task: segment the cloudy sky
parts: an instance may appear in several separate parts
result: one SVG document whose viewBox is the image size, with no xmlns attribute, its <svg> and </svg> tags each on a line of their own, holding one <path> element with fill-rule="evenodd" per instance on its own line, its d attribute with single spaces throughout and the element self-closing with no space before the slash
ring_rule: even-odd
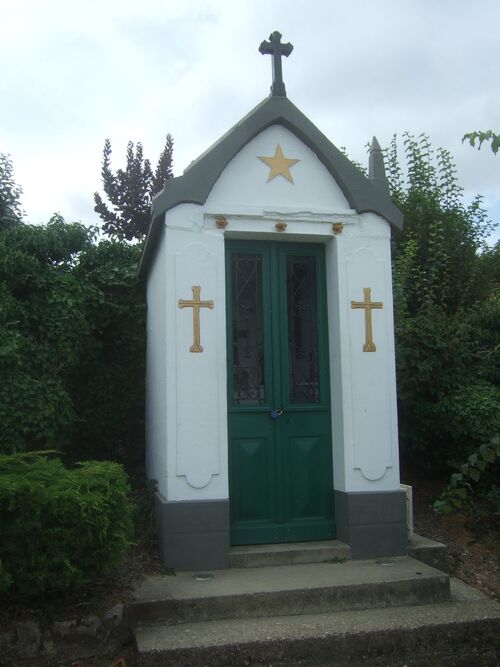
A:
<svg viewBox="0 0 500 667">
<path fill-rule="evenodd" d="M 146 154 L 155 162 L 168 131 L 175 140 L 174 171 L 176 175 L 270 92 L 271 59 L 258 54 L 259 43 L 277 29 L 294 45 L 294 52 L 283 64 L 288 97 L 339 147 L 344 146 L 353 159 L 366 162 L 365 144 L 375 134 L 383 147 L 395 132 L 428 133 L 434 146 L 449 148 L 457 163 L 458 175 L 467 199 L 480 192 L 493 219 L 500 222 L 500 154 L 495 156 L 486 145 L 480 152 L 460 143 L 464 133 L 476 129 L 492 129 L 500 133 L 500 1 L 490 0 L 313 0 L 0 0 L 0 152 L 11 154 L 16 176 L 24 191 L 23 202 L 29 222 L 44 222 L 58 210 L 66 219 L 97 223 L 91 194 L 100 187 L 100 164 L 104 138 L 112 140 L 114 167 L 123 166 L 127 140 L 142 141 Z"/>
</svg>

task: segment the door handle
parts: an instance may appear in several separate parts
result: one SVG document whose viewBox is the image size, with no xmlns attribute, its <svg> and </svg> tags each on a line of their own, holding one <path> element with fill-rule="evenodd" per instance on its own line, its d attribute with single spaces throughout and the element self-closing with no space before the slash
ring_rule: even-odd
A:
<svg viewBox="0 0 500 667">
<path fill-rule="evenodd" d="M 270 414 L 270 415 L 272 419 L 276 419 L 282 415 L 283 414 L 283 410 L 281 409 L 273 409 Z"/>
</svg>

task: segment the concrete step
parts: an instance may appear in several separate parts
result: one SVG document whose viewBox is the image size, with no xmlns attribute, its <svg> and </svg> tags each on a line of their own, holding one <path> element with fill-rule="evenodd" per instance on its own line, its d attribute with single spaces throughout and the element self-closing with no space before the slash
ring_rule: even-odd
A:
<svg viewBox="0 0 500 667">
<path fill-rule="evenodd" d="M 495 648 L 495 638 L 500 632 L 500 605 L 489 599 L 478 599 L 472 592 L 444 603 L 293 616 L 279 616 L 260 618 L 219 620 L 178 625 L 140 625 L 136 631 L 139 667 L 186 667 L 223 667 L 267 665 L 274 667 L 318 667 L 322 665 L 337 667 L 448 667 L 495 666 L 499 664 Z"/>
<path fill-rule="evenodd" d="M 446 545 L 415 533 L 408 539 L 408 555 L 442 571 L 446 572 L 450 572 L 450 559 L 448 549 Z"/>
<path fill-rule="evenodd" d="M 349 545 L 338 540 L 263 545 L 255 545 L 232 547 L 230 553 L 230 566 L 234 568 L 256 567 L 299 564 L 322 562 L 336 562 L 351 559 L 351 551 Z M 448 571 L 448 565 L 447 547 L 443 544 L 414 533 L 408 540 L 408 555 L 442 571 Z"/>
<path fill-rule="evenodd" d="M 235 568 L 258 567 L 280 565 L 287 565 L 324 562 L 335 562 L 347 560 L 351 558 L 350 546 L 338 540 L 323 541 L 261 545 L 255 545 L 232 547 L 230 551 L 230 567 Z"/>
<path fill-rule="evenodd" d="M 152 622 L 160 620 L 172 624 L 220 619 L 246 619 L 264 616 L 312 614 L 351 609 L 360 609 L 441 602 L 449 599 L 449 576 L 408 556 L 372 561 L 353 561 L 221 570 L 205 574 L 182 573 L 175 576 L 150 577 L 136 590 L 130 608 L 131 622 Z"/>
</svg>

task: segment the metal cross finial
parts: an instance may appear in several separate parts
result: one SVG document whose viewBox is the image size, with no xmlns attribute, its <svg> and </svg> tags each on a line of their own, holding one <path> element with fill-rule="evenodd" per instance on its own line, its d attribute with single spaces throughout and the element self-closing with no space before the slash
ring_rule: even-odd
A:
<svg viewBox="0 0 500 667">
<path fill-rule="evenodd" d="M 273 56 L 272 61 L 273 82 L 271 88 L 271 95 L 274 96 L 286 97 L 286 91 L 282 76 L 282 64 L 281 59 L 283 55 L 287 57 L 291 54 L 293 47 L 292 43 L 281 44 L 281 35 L 277 30 L 270 35 L 269 41 L 263 41 L 259 48 L 260 54 L 269 54 Z"/>
</svg>

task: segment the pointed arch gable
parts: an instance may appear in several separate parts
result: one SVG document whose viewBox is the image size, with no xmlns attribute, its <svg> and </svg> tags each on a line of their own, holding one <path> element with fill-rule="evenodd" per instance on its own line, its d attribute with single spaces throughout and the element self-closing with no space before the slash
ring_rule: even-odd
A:
<svg viewBox="0 0 500 667">
<path fill-rule="evenodd" d="M 370 180 L 361 173 L 341 151 L 337 149 L 317 127 L 286 97 L 270 97 L 263 101 L 225 134 L 187 168 L 182 176 L 167 180 L 164 189 L 153 199 L 152 218 L 139 268 L 139 276 L 143 277 L 147 272 L 154 254 L 164 215 L 168 210 L 182 203 L 204 204 L 214 185 L 227 165 L 251 140 L 268 127 L 279 124 L 284 126 L 313 151 L 338 184 L 352 209 L 359 213 L 373 212 L 381 216 L 395 229 L 402 229 L 403 215 L 390 199 L 386 188 L 376 180 Z"/>
</svg>

